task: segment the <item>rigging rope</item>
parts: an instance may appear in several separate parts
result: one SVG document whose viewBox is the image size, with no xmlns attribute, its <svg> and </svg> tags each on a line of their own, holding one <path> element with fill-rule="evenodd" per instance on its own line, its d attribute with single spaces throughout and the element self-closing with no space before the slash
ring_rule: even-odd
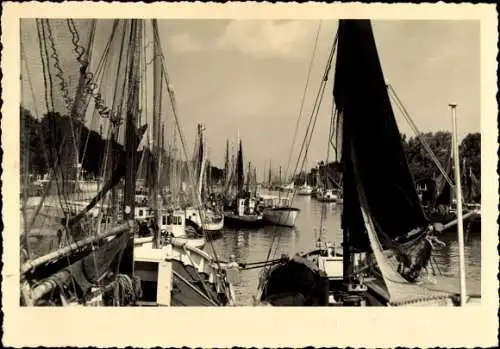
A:
<svg viewBox="0 0 500 349">
<path fill-rule="evenodd" d="M 391 85 L 389 83 L 387 86 L 393 97 L 391 98 L 395 103 L 397 107 L 400 111 L 409 124 L 416 136 L 430 156 L 432 161 L 434 162 L 443 176 L 450 186 L 451 186 L 452 190 L 456 190 L 454 184 L 439 161 L 439 160 L 425 140 L 421 137 L 422 133 L 418 129 L 416 125 L 412 119 Z M 390 98 L 392 96 L 389 94 Z"/>
<path fill-rule="evenodd" d="M 178 116 L 176 101 L 174 92 L 170 83 L 169 75 L 166 66 L 166 59 L 161 47 L 161 43 L 157 23 L 157 22 L 154 18 L 152 22 L 153 32 L 153 37 L 156 42 L 158 49 L 158 54 L 161 59 L 161 67 L 162 77 L 165 81 L 170 100 L 170 104 L 179 136 L 183 152 L 186 159 L 186 164 L 189 180 L 190 178 L 192 194 L 194 197 L 198 207 L 198 212 L 201 222 L 201 229 L 204 235 L 207 239 L 211 248 L 216 264 L 219 270 L 223 270 L 222 269 L 216 250 L 211 239 L 208 239 L 208 235 L 205 230 L 206 217 L 201 214 L 201 210 L 202 204 L 199 200 L 196 194 L 196 188 L 188 155 L 183 135 Z M 197 274 L 204 285 L 206 281 L 198 274 Z M 223 288 L 227 291 L 226 283 L 222 283 Z"/>
<path fill-rule="evenodd" d="M 313 47 L 313 50 L 307 74 L 306 82 L 303 93 L 299 109 L 299 114 L 296 122 L 294 135 L 293 138 L 286 169 L 285 174 L 285 178 L 288 178 L 288 173 L 292 155 L 295 144 L 298 131 L 299 125 L 301 119 L 306 97 L 310 79 L 312 68 L 316 54 L 318 41 L 320 32 L 321 30 L 322 22 L 320 19 L 316 32 L 315 39 Z"/>
<path fill-rule="evenodd" d="M 317 94 L 315 100 L 312 112 L 311 113 L 304 137 L 293 173 L 293 177 L 295 176 L 300 164 L 300 168 L 302 172 L 307 157 L 308 149 L 309 149 L 321 105 L 332 64 L 333 59 L 336 49 L 338 37 L 338 28 L 337 30 L 330 50 L 322 80 Z M 273 238 L 267 257 L 269 259 L 273 248 L 274 242 L 277 241 L 273 255 L 273 259 L 278 250 L 281 234 L 276 238 L 276 228 L 273 234 Z M 294 188 L 289 202 L 292 202 L 296 192 L 296 188 Z M 301 158 L 303 151 L 304 155 L 301 163 Z M 266 267 L 263 272 L 267 272 Z M 304 146 L 307 144 L 304 152 Z"/>
<path fill-rule="evenodd" d="M 190 158 L 187 151 L 185 142 L 179 120 L 178 115 L 176 103 L 175 94 L 170 83 L 170 80 L 168 72 L 166 68 L 166 59 L 163 53 L 161 48 L 159 34 L 156 22 L 156 20 L 153 20 L 153 32 L 154 38 L 157 42 L 159 52 L 157 53 L 161 59 L 163 64 L 161 66 L 163 74 L 162 74 L 166 84 L 167 84 L 167 89 L 171 103 L 171 107 L 179 136 L 180 141 L 183 152 L 186 159 Z M 198 211 L 202 211 L 200 209 L 202 205 L 197 198 L 195 190 L 196 186 L 194 180 L 193 173 L 191 168 L 191 164 L 189 160 L 187 160 L 186 163 L 188 174 L 191 184 L 192 194 L 195 198 L 198 207 Z M 214 255 L 215 261 L 220 269 L 220 265 L 218 257 L 212 242 L 210 239 L 209 243 L 212 248 Z M 200 216 L 202 223 L 202 230 L 206 237 L 205 227 L 204 229 L 205 221 L 204 217 L 201 214 Z"/>
</svg>

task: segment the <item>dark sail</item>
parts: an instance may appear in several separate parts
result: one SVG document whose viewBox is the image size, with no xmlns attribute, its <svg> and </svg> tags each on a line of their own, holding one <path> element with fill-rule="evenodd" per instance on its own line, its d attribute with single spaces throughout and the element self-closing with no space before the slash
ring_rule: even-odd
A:
<svg viewBox="0 0 500 349">
<path fill-rule="evenodd" d="M 237 185 L 238 193 L 240 196 L 242 192 L 244 187 L 244 176 L 243 159 L 242 146 L 242 142 L 240 141 L 238 154 L 237 159 L 237 166 L 236 170 L 237 174 Z"/>
<path fill-rule="evenodd" d="M 348 230 L 349 241 L 345 241 L 349 246 L 363 250 L 369 249 L 368 241 L 358 199 L 357 184 L 363 190 L 368 205 L 367 209 L 377 228 L 381 242 L 387 246 L 388 240 L 406 234 L 411 230 L 428 223 L 421 206 L 417 195 L 414 181 L 410 173 L 401 142 L 400 136 L 388 95 L 371 27 L 370 20 L 340 20 L 339 26 L 334 91 L 334 99 L 340 115 L 343 119 L 343 131 L 342 160 L 344 169 L 343 184 L 344 195 L 343 228 Z"/>
<path fill-rule="evenodd" d="M 436 182 L 436 193 L 435 206 L 442 205 L 448 206 L 451 204 L 452 194 L 452 188 L 449 182 L 445 178 L 441 173 Z M 452 163 L 451 150 L 451 145 L 449 151 L 450 155 L 447 159 L 447 163 L 445 168 L 447 174 L 449 178 L 454 178 L 453 172 L 454 168 Z"/>
</svg>

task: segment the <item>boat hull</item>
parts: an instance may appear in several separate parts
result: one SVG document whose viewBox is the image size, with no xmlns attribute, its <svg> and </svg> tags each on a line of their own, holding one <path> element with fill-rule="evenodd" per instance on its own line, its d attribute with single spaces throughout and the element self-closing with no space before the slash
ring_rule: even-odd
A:
<svg viewBox="0 0 500 349">
<path fill-rule="evenodd" d="M 308 186 L 304 186 L 306 187 L 300 187 L 297 192 L 297 195 L 304 196 L 311 196 L 313 193 L 313 188 Z"/>
<path fill-rule="evenodd" d="M 214 233 L 215 232 L 219 232 L 223 229 L 224 225 L 224 215 L 217 215 L 210 211 L 205 211 L 205 217 L 208 217 L 203 224 L 203 231 Z M 202 224 L 200 218 L 198 214 L 198 210 L 188 209 L 186 212 L 186 220 L 189 221 L 201 229 Z"/>
<path fill-rule="evenodd" d="M 179 237 L 174 237 L 173 236 L 172 241 L 180 245 L 186 245 L 190 247 L 202 249 L 206 242 L 206 237 L 193 238 L 181 236 L 177 236 Z M 149 237 L 137 238 L 134 239 L 134 242 L 135 246 L 140 246 L 144 244 L 151 243 L 154 237 L 150 236 Z"/>
<path fill-rule="evenodd" d="M 230 227 L 239 228 L 257 228 L 265 225 L 265 221 L 262 215 L 247 215 L 239 216 L 231 212 L 225 212 L 224 215 L 224 220 L 226 225 Z"/>
<path fill-rule="evenodd" d="M 228 266 L 214 261 L 210 255 L 200 249 L 184 245 L 173 239 L 170 243 L 158 249 L 154 249 L 151 243 L 145 242 L 135 248 L 135 273 L 141 279 L 142 296 L 137 305 L 144 306 L 224 306 L 235 305 L 235 298 L 232 283 L 227 276 L 221 279 L 221 273 L 226 274 Z"/>
<path fill-rule="evenodd" d="M 270 223 L 276 225 L 290 227 L 294 227 L 296 219 L 300 210 L 296 208 L 275 208 L 273 209 L 268 209 L 264 210 L 264 214 L 263 215 L 265 220 Z"/>
<path fill-rule="evenodd" d="M 264 276 L 263 286 L 259 291 L 258 301 L 261 305 L 282 306 L 328 306 L 328 279 L 325 274 L 310 265 L 309 261 L 301 257 L 296 256 L 292 259 L 279 264 L 270 269 Z"/>
</svg>

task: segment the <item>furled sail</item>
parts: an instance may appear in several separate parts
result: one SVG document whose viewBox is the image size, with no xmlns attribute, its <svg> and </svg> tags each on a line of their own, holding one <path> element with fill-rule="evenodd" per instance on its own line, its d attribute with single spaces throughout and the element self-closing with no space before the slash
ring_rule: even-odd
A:
<svg viewBox="0 0 500 349">
<path fill-rule="evenodd" d="M 238 194 L 241 195 L 244 185 L 244 175 L 243 160 L 243 156 L 242 143 L 240 139 L 239 149 L 237 157 L 237 166 L 236 170 L 237 176 L 237 186 Z"/>
<path fill-rule="evenodd" d="M 429 223 L 420 204 L 415 185 L 406 160 L 399 132 L 390 103 L 371 27 L 370 20 L 341 20 L 339 24 L 337 60 L 334 93 L 334 98 L 343 121 L 343 144 L 342 148 L 344 202 L 343 229 L 347 231 L 345 244 L 364 251 L 372 251 L 387 289 L 389 305 L 434 304 L 446 302 L 447 297 L 446 293 L 428 289 L 409 281 L 407 272 L 404 278 L 399 272 L 398 263 L 404 259 L 413 259 L 412 267 L 425 260 L 430 252 L 425 234 L 419 234 L 401 244 L 394 242 L 396 238 L 405 237 L 410 231 L 426 227 Z M 388 256 L 383 250 L 393 248 L 396 258 Z"/>
<path fill-rule="evenodd" d="M 384 245 L 394 238 L 404 235 L 414 229 L 428 224 L 417 195 L 413 178 L 410 173 L 386 87 L 371 27 L 370 20 L 341 20 L 339 24 L 334 90 L 334 99 L 342 121 L 342 160 L 344 169 L 343 184 L 344 195 L 343 228 L 349 231 L 349 245 L 359 250 L 369 250 L 369 243 L 361 212 L 356 183 L 360 185 L 365 195 L 367 207 Z M 356 152 L 356 162 L 353 161 L 353 152 Z"/>
<path fill-rule="evenodd" d="M 436 181 L 437 183 L 435 206 L 439 205 L 443 205 L 448 206 L 451 204 L 452 194 L 452 188 L 449 182 L 445 178 L 442 174 L 441 174 Z M 451 153 L 451 145 L 450 147 L 450 156 L 448 157 L 448 161 L 446 165 L 446 171 L 449 178 L 454 178 L 453 173 L 453 167 Z"/>
</svg>

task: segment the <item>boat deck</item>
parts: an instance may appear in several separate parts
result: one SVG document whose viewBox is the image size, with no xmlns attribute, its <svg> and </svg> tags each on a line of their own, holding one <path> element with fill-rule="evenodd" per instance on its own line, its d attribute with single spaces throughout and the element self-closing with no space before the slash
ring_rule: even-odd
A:
<svg viewBox="0 0 500 349">
<path fill-rule="evenodd" d="M 432 282 L 425 277 L 420 285 L 420 286 L 432 291 L 442 292 L 451 295 L 449 296 L 460 295 L 460 287 L 458 279 L 445 276 L 435 276 L 434 278 L 436 282 Z M 390 296 L 382 279 L 373 277 L 365 279 L 365 283 L 373 297 L 376 298 L 377 302 L 381 305 L 385 303 L 389 300 Z M 468 296 L 475 299 L 479 299 L 481 296 L 480 286 L 475 283 L 471 283 L 466 290 Z"/>
</svg>

